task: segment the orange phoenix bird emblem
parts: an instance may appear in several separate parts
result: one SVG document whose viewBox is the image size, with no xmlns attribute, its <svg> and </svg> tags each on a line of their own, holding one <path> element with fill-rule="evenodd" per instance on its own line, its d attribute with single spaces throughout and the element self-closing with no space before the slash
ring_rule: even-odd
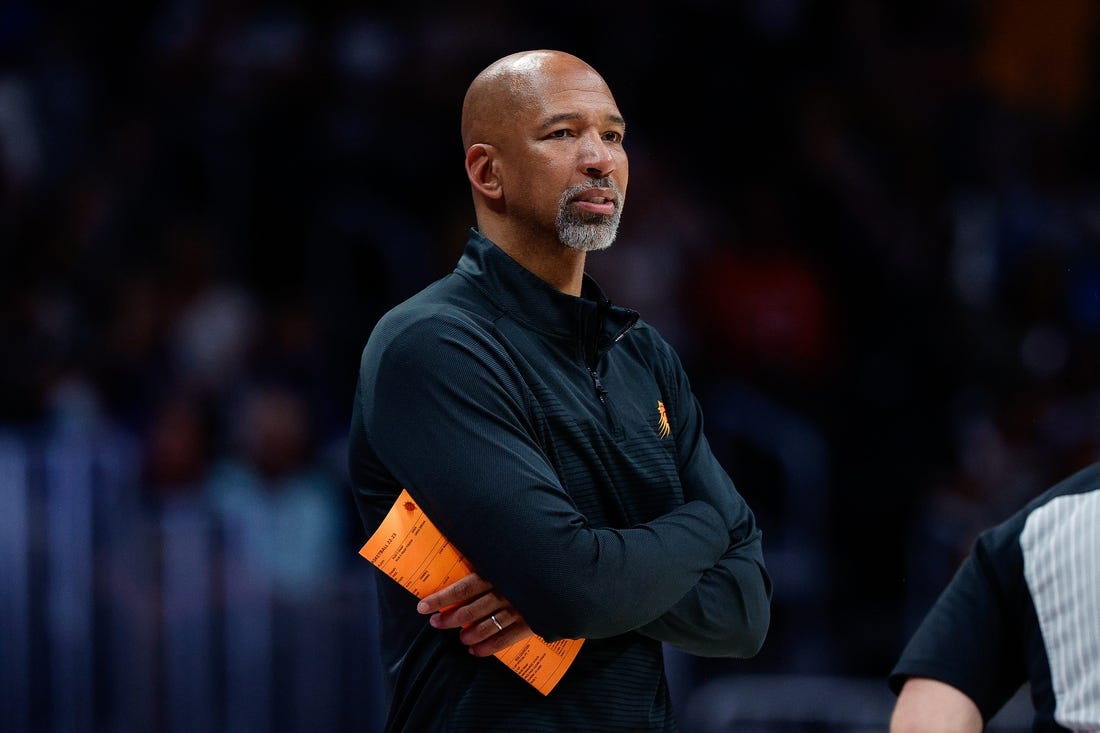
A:
<svg viewBox="0 0 1100 733">
<path fill-rule="evenodd" d="M 665 407 L 662 401 L 658 401 L 657 404 L 659 415 L 658 434 L 661 439 L 667 438 L 670 434 L 671 430 Z"/>
</svg>

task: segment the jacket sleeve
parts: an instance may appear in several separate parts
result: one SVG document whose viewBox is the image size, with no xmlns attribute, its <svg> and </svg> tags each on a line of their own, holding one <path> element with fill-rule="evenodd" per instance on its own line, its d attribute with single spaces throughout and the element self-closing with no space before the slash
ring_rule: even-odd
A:
<svg viewBox="0 0 1100 733">
<path fill-rule="evenodd" d="M 889 686 L 897 694 L 908 677 L 925 677 L 938 680 L 958 689 L 974 701 L 986 721 L 992 718 L 1027 679 L 1026 630 L 1022 622 L 1022 610 L 1034 608 L 1028 596 L 1023 568 L 1024 563 L 1019 537 L 1030 507 L 1026 507 L 998 526 L 983 531 L 948 584 L 937 598 L 912 635 L 888 677 Z M 1032 610 L 1026 614 L 1034 619 Z"/>
<path fill-rule="evenodd" d="M 728 523 L 715 508 L 703 501 L 691 501 L 645 524 L 623 529 L 591 527 L 573 504 L 534 436 L 526 388 L 512 359 L 493 335 L 492 324 L 437 312 L 429 318 L 386 319 L 367 344 L 361 365 L 357 412 L 374 451 L 399 483 L 408 489 L 447 538 L 515 605 L 535 632 L 547 639 L 608 637 L 627 632 L 655 619 L 691 590 L 728 549 Z"/>
<path fill-rule="evenodd" d="M 674 354 L 670 353 L 672 394 L 679 466 L 685 501 L 701 500 L 716 506 L 727 521 L 728 546 L 720 559 L 707 570 L 687 594 L 657 619 L 638 631 L 696 656 L 752 657 L 761 649 L 770 624 L 771 582 L 762 555 L 762 536 L 751 509 L 737 491 L 731 479 L 711 451 L 703 431 L 702 410 L 692 391 L 687 377 Z"/>
</svg>

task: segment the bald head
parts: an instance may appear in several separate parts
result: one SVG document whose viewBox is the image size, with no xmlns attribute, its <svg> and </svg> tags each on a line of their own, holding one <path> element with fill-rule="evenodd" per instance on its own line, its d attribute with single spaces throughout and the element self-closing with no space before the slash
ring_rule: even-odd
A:
<svg viewBox="0 0 1100 733">
<path fill-rule="evenodd" d="M 510 54 L 489 65 L 471 82 L 463 104 L 462 125 L 466 174 L 470 183 L 478 230 L 524 266 L 564 292 L 579 294 L 585 253 L 608 247 L 615 237 L 628 183 L 628 158 L 623 144 L 626 124 L 604 79 L 592 66 L 570 53 L 542 49 Z"/>
<path fill-rule="evenodd" d="M 497 60 L 484 69 L 473 81 L 467 91 L 462 108 L 461 132 L 464 150 L 477 142 L 495 143 L 503 130 L 513 123 L 517 114 L 536 107 L 551 89 L 565 85 L 575 85 L 581 88 L 597 88 L 611 97 L 611 93 L 602 77 L 593 67 L 574 55 L 559 51 L 541 49 L 514 53 Z"/>
</svg>

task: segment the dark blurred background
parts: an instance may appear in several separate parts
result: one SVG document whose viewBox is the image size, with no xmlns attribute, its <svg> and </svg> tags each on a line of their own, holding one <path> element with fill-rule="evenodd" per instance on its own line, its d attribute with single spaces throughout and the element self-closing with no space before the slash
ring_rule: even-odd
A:
<svg viewBox="0 0 1100 733">
<path fill-rule="evenodd" d="M 776 586 L 772 632 L 755 660 L 668 658 L 684 731 L 765 730 L 882 730 L 891 699 L 884 678 L 912 629 L 979 532 L 1058 479 L 1100 457 L 1100 188 L 1098 4 L 1087 0 L 947 0 L 894 4 L 863 0 L 693 0 L 649 6 L 390 3 L 177 2 L 130 4 L 0 2 L 0 719 L 2 731 L 376 731 L 380 716 L 372 567 L 356 553 L 365 538 L 346 483 L 345 442 L 359 352 L 382 311 L 452 269 L 473 219 L 457 125 L 467 82 L 493 58 L 522 48 L 555 47 L 579 54 L 605 74 L 630 125 L 631 186 L 618 244 L 589 262 L 612 300 L 639 309 L 680 351 L 702 402 L 712 445 L 757 513 Z"/>
</svg>

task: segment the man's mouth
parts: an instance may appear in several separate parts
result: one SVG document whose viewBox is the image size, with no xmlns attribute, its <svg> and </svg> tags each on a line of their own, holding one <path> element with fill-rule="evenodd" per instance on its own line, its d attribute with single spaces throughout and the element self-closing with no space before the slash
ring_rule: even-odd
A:
<svg viewBox="0 0 1100 733">
<path fill-rule="evenodd" d="M 573 199 L 572 203 L 583 211 L 596 214 L 609 215 L 614 214 L 617 199 L 614 194 L 608 195 L 600 192 L 592 191 L 585 192 Z"/>
</svg>

